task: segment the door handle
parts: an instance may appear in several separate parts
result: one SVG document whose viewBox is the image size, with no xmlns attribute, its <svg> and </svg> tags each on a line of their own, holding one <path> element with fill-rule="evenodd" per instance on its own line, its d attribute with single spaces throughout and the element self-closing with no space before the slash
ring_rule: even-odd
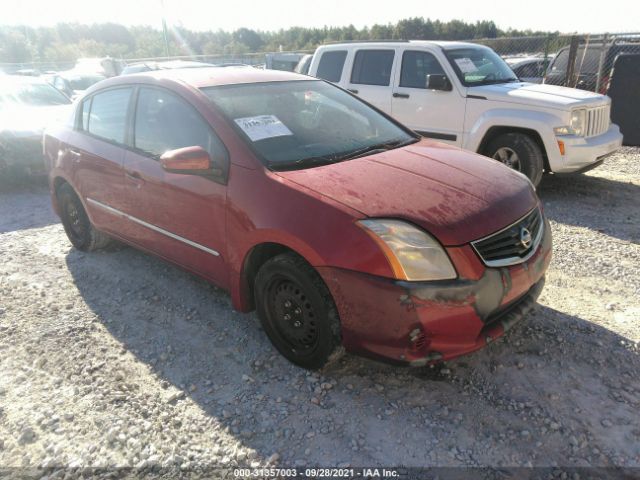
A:
<svg viewBox="0 0 640 480">
<path fill-rule="evenodd" d="M 395 98 L 408 98 L 410 97 L 409 94 L 395 92 L 391 95 Z"/>
<path fill-rule="evenodd" d="M 72 157 L 73 164 L 74 163 L 78 165 L 80 161 L 82 156 L 81 152 L 72 148 L 68 148 L 67 151 Z"/>
<path fill-rule="evenodd" d="M 358 94 L 358 90 L 356 89 L 348 89 L 346 90 L 354 94 Z"/>
<path fill-rule="evenodd" d="M 139 173 L 135 171 L 125 171 L 125 177 L 130 180 L 138 184 L 140 184 L 144 182 L 144 181 Z"/>
</svg>

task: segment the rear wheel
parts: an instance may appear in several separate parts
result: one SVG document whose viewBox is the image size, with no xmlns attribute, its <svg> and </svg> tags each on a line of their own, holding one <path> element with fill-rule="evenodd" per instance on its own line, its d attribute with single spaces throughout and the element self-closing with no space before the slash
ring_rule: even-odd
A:
<svg viewBox="0 0 640 480">
<path fill-rule="evenodd" d="M 486 148 L 486 155 L 527 176 L 536 187 L 539 184 L 544 170 L 544 159 L 542 151 L 537 142 L 530 136 L 526 134 L 513 132 L 500 135 L 491 141 Z"/>
<path fill-rule="evenodd" d="M 79 250 L 86 251 L 98 250 L 107 247 L 112 243 L 112 239 L 107 235 L 95 229 L 91 223 L 82 203 L 73 188 L 69 184 L 65 183 L 56 189 L 56 194 L 60 211 L 61 219 L 63 226 L 68 237 L 73 246 Z"/>
<path fill-rule="evenodd" d="M 340 337 L 340 324 L 336 308 L 329 291 L 319 275 L 304 259 L 292 253 L 285 253 L 277 256 L 267 261 L 258 272 L 255 282 L 255 299 L 259 318 L 264 329 L 271 341 L 281 354 L 293 363 L 307 369 L 320 369 L 339 357 L 342 352 Z"/>
</svg>

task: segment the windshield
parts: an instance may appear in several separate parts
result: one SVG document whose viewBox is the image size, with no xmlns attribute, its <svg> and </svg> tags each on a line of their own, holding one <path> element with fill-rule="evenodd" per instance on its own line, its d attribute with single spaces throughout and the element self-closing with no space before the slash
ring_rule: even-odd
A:
<svg viewBox="0 0 640 480">
<path fill-rule="evenodd" d="M 511 69 L 499 55 L 489 48 L 480 46 L 476 47 L 469 47 L 457 49 L 445 50 L 445 54 L 461 82 L 466 86 L 474 86 L 500 83 L 517 82 L 518 79 Z"/>
<path fill-rule="evenodd" d="M 418 140 L 402 128 L 348 93 L 323 81 L 293 81 L 289 82 L 256 83 L 204 88 L 204 92 L 223 112 L 267 166 L 275 169 L 294 168 L 306 168 L 310 166 L 336 162 L 414 142 Z"/>
<path fill-rule="evenodd" d="M 69 99 L 57 89 L 46 83 L 14 82 L 4 84 L 0 83 L 0 105 L 15 104 L 21 104 L 31 106 L 47 106 L 68 104 L 71 103 Z"/>
</svg>

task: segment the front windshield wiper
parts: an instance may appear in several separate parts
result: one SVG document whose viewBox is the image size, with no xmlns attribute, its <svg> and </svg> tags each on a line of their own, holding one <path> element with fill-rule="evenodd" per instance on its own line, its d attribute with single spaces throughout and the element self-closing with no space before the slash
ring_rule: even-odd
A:
<svg viewBox="0 0 640 480">
<path fill-rule="evenodd" d="M 366 147 L 349 152 L 339 157 L 342 160 L 353 159 L 396 148 L 399 148 L 419 141 L 419 139 L 414 138 L 410 138 L 405 140 L 399 140 L 376 144 Z"/>
<path fill-rule="evenodd" d="M 511 78 L 509 79 L 500 79 L 484 80 L 479 83 L 481 85 L 489 85 L 496 84 L 509 83 L 520 82 L 520 80 L 516 78 Z"/>
<path fill-rule="evenodd" d="M 364 156 L 389 150 L 395 148 L 399 148 L 419 141 L 420 140 L 412 137 L 408 139 L 403 139 L 377 144 L 372 145 L 345 153 L 337 155 L 337 154 L 304 158 L 295 161 L 287 162 L 273 162 L 268 165 L 272 170 L 285 170 L 306 168 L 312 166 L 319 166 L 357 158 Z"/>
</svg>

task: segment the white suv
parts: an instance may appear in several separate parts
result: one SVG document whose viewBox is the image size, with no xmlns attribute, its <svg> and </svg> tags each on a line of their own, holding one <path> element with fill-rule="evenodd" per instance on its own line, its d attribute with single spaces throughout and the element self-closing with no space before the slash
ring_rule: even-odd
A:
<svg viewBox="0 0 640 480">
<path fill-rule="evenodd" d="M 490 48 L 472 43 L 419 41 L 394 41 L 333 44 L 319 47 L 312 58 L 309 74 L 333 82 L 364 99 L 422 135 L 450 143 L 494 158 L 524 173 L 534 184 L 538 185 L 544 170 L 552 172 L 581 172 L 597 166 L 603 159 L 621 146 L 622 136 L 618 127 L 610 122 L 610 99 L 603 95 L 562 87 L 521 82 L 505 62 Z"/>
</svg>

